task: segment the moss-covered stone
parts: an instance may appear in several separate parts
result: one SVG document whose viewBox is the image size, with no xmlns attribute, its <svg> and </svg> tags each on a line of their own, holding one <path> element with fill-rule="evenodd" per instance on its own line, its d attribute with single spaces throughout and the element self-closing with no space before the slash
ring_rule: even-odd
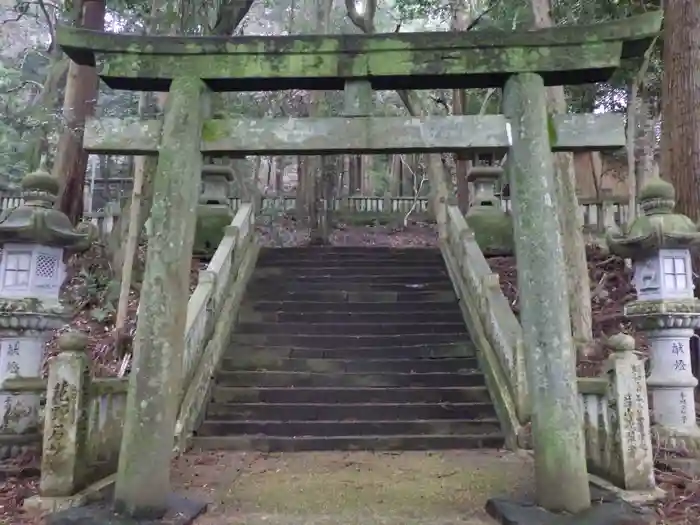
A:
<svg viewBox="0 0 700 525">
<path fill-rule="evenodd" d="M 197 219 L 194 244 L 193 249 L 193 255 L 200 257 L 212 257 L 225 233 L 225 229 L 232 221 L 234 214 L 228 205 L 209 205 L 199 205 L 197 211 Z"/>
<path fill-rule="evenodd" d="M 495 195 L 496 185 L 503 175 L 503 169 L 499 167 L 487 166 L 474 166 L 468 174 L 468 180 L 473 182 L 475 189 L 475 197 L 472 205 L 466 214 L 465 219 L 470 227 L 474 231 L 475 239 L 485 256 L 511 256 L 514 252 L 513 225 L 512 218 L 502 210 L 500 201 Z"/>
<path fill-rule="evenodd" d="M 474 232 L 475 238 L 485 256 L 511 256 L 514 252 L 513 227 L 512 218 L 500 209 L 498 200 L 494 198 L 486 204 L 474 205 L 465 216 L 467 223 Z"/>
<path fill-rule="evenodd" d="M 206 155 L 259 155 L 318 154 L 408 152 L 438 152 L 471 149 L 488 151 L 502 157 L 509 147 L 506 118 L 502 115 L 461 116 L 389 117 L 274 118 L 207 119 L 202 128 L 202 153 Z M 162 124 L 159 120 L 117 119 L 108 117 L 88 120 L 85 131 L 84 146 L 88 152 L 103 154 L 157 155 Z M 561 114 L 552 116 L 551 123 L 557 139 L 550 144 L 553 151 L 617 150 L 625 145 L 624 117 L 617 114 Z"/>
<path fill-rule="evenodd" d="M 697 226 L 685 215 L 674 213 L 676 201 L 675 189 L 671 184 L 660 178 L 653 178 L 641 189 L 639 201 L 643 214 L 638 216 L 629 226 L 625 233 L 611 232 L 607 235 L 607 244 L 613 254 L 623 257 L 635 259 L 643 258 L 662 249 L 687 248 L 697 246 L 700 242 L 700 233 Z"/>
<path fill-rule="evenodd" d="M 453 87 L 456 80 L 463 87 L 501 87 L 510 74 L 531 71 L 539 72 L 549 85 L 584 83 L 607 79 L 623 57 L 640 56 L 661 27 L 661 12 L 600 24 L 551 28 L 534 31 L 482 31 L 461 35 L 435 32 L 374 35 L 326 35 L 299 37 L 246 37 L 238 39 L 218 38 L 156 37 L 103 33 L 59 26 L 57 33 L 58 44 L 77 63 L 98 67 L 103 80 L 113 88 L 136 90 L 167 90 L 173 78 L 184 71 L 207 81 L 213 91 L 281 90 L 306 87 L 312 81 L 315 89 L 343 89 L 347 80 L 369 80 L 375 89 L 423 89 Z"/>
</svg>

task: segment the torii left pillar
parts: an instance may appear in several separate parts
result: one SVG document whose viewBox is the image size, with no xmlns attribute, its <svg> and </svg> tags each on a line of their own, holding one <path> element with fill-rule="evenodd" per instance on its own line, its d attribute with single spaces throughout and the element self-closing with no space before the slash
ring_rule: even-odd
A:
<svg viewBox="0 0 700 525">
<path fill-rule="evenodd" d="M 134 359 L 130 376 L 124 428 L 116 482 L 114 505 L 118 513 L 138 519 L 158 519 L 165 514 L 170 487 L 170 472 L 178 401 L 181 397 L 182 365 L 184 350 L 184 331 L 189 290 L 189 277 L 202 166 L 201 133 L 205 110 L 205 86 L 199 78 L 181 77 L 172 81 L 165 110 L 157 169 L 153 185 L 154 197 L 151 212 L 152 227 L 148 237 L 148 250 L 134 345 Z"/>
</svg>

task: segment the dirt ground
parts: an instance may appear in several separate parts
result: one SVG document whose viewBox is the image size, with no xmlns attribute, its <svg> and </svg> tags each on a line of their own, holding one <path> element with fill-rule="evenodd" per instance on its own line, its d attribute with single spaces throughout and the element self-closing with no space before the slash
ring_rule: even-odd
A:
<svg viewBox="0 0 700 525">
<path fill-rule="evenodd" d="M 196 521 L 197 525 L 415 525 L 429 522 L 436 525 L 483 525 L 495 523 L 482 511 L 487 498 L 499 495 L 528 496 L 533 487 L 531 458 L 526 452 L 471 451 L 377 453 L 365 452 L 283 453 L 275 454 L 210 452 L 191 453 L 177 460 L 174 471 L 174 489 L 210 502 L 209 511 Z"/>
</svg>

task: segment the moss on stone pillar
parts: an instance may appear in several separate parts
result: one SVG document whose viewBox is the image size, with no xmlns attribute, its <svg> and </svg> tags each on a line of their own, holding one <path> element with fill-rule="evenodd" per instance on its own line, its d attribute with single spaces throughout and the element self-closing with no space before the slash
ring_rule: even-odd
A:
<svg viewBox="0 0 700 525">
<path fill-rule="evenodd" d="M 513 75 L 505 84 L 503 96 L 504 111 L 512 127 L 512 146 L 508 154 L 508 171 L 511 192 L 523 335 L 526 351 L 526 366 L 533 409 L 532 432 L 535 455 L 537 503 L 548 510 L 578 512 L 590 506 L 590 500 L 583 431 L 583 419 L 579 402 L 576 379 L 575 354 L 570 325 L 565 263 L 558 217 L 553 164 L 549 135 L 544 83 L 539 75 L 532 73 Z"/>
<path fill-rule="evenodd" d="M 157 169 L 153 184 L 154 197 L 151 212 L 152 228 L 148 238 L 148 248 L 138 321 L 134 343 L 134 360 L 130 377 L 125 419 L 115 491 L 115 511 L 135 518 L 161 518 L 167 507 L 166 499 L 170 492 L 170 469 L 174 439 L 174 430 L 181 390 L 187 301 L 189 296 L 189 275 L 202 168 L 201 133 L 204 111 L 203 94 L 205 87 L 199 78 L 181 77 L 172 81 L 166 107 Z"/>
</svg>

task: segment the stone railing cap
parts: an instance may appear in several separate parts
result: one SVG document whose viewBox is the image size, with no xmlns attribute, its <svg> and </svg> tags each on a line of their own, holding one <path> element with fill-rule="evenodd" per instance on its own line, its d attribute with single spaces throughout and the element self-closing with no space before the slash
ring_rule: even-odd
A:
<svg viewBox="0 0 700 525">
<path fill-rule="evenodd" d="M 636 343 L 635 339 L 631 336 L 623 333 L 619 333 L 612 336 L 607 340 L 607 344 L 613 351 L 618 352 L 630 352 L 634 351 L 636 347 Z"/>
<path fill-rule="evenodd" d="M 60 351 L 63 352 L 85 352 L 88 344 L 88 336 L 82 332 L 75 330 L 69 330 L 59 336 L 57 343 Z"/>
</svg>

